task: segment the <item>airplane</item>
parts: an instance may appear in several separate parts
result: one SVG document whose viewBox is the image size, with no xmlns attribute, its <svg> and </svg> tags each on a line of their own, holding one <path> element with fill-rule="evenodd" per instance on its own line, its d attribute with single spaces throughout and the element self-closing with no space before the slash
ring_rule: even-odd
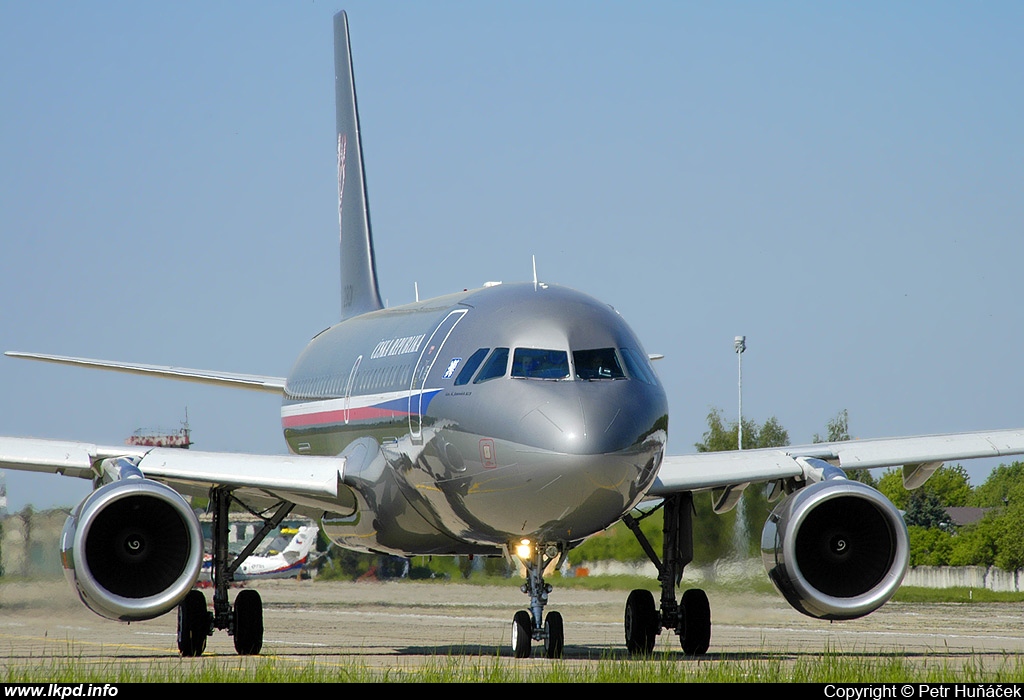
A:
<svg viewBox="0 0 1024 700">
<path fill-rule="evenodd" d="M 903 579 L 909 560 L 908 532 L 900 512 L 878 491 L 845 475 L 848 470 L 901 466 L 905 486 L 919 488 L 945 461 L 1024 454 L 1024 429 L 834 442 L 791 447 L 682 455 L 667 455 L 668 405 L 664 388 L 641 342 L 616 309 L 584 293 L 539 281 L 490 285 L 394 307 L 381 304 L 368 206 L 347 15 L 334 17 L 342 319 L 311 339 L 286 376 L 266 376 L 20 352 L 7 356 L 266 392 L 282 397 L 281 422 L 288 455 L 249 455 L 0 436 L 0 467 L 91 479 L 95 488 L 69 516 L 60 542 L 64 573 L 84 604 L 101 616 L 123 621 L 145 620 L 176 610 L 180 655 L 200 656 L 214 630 L 227 630 L 239 655 L 259 654 L 263 644 L 262 600 L 255 590 L 242 590 L 231 604 L 227 588 L 260 542 L 290 514 L 314 518 L 331 542 L 357 551 L 382 554 L 502 556 L 525 567 L 527 605 L 512 618 L 511 654 L 528 658 L 537 642 L 549 659 L 563 656 L 565 637 L 562 615 L 546 609 L 553 589 L 544 572 L 562 563 L 572 548 L 621 520 L 633 531 L 658 572 L 659 599 L 643 588 L 629 593 L 624 610 L 625 646 L 632 655 L 650 655 L 662 631 L 674 632 L 685 655 L 706 654 L 712 638 L 711 605 L 703 589 L 675 592 L 693 555 L 693 498 L 709 493 L 718 513 L 733 508 L 748 485 L 764 484 L 775 506 L 762 532 L 762 557 L 772 583 L 795 609 L 817 619 L 846 621 L 872 613 L 892 597 Z M 213 610 L 194 587 L 204 560 L 203 533 L 187 497 L 208 497 L 213 518 L 212 556 Z M 263 525 L 246 548 L 234 556 L 228 552 L 228 511 L 234 503 L 262 516 Z M 664 516 L 664 542 L 658 552 L 639 529 L 640 507 L 659 509 Z"/>
<path fill-rule="evenodd" d="M 315 526 L 301 526 L 295 530 L 293 535 L 287 541 L 287 545 L 279 551 L 262 555 L 251 555 L 243 561 L 232 577 L 233 581 L 240 582 L 264 579 L 296 578 L 311 561 L 309 554 L 316 541 L 319 528 Z M 205 556 L 200 581 L 212 582 L 212 556 Z"/>
</svg>

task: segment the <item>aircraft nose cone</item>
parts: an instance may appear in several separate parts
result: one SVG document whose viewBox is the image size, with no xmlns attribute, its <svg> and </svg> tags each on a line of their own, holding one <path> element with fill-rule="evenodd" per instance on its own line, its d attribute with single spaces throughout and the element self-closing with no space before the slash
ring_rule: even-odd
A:
<svg viewBox="0 0 1024 700">
<path fill-rule="evenodd" d="M 664 411 L 659 411 L 657 402 L 644 401 L 642 396 L 633 396 L 636 385 L 621 381 L 563 384 L 557 387 L 558 393 L 551 392 L 541 400 L 536 401 L 522 416 L 519 422 L 521 434 L 536 446 L 567 454 L 587 455 L 615 453 L 628 448 L 653 429 L 658 418 Z"/>
</svg>

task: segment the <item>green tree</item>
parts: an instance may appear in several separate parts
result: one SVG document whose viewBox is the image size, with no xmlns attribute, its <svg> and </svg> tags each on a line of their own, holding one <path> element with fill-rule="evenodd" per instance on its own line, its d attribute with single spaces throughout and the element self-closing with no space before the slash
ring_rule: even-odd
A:
<svg viewBox="0 0 1024 700">
<path fill-rule="evenodd" d="M 773 415 L 763 423 L 759 428 L 757 434 L 756 447 L 761 448 L 780 447 L 789 445 L 790 441 L 788 431 L 787 432 Z"/>
<path fill-rule="evenodd" d="M 1008 571 L 1013 571 L 1024 567 L 1024 482 L 1016 481 L 1009 485 L 1006 495 L 1006 505 L 992 513 L 996 532 L 994 565 Z"/>
<path fill-rule="evenodd" d="M 964 467 L 958 464 L 951 466 L 943 466 L 936 471 L 921 488 L 934 493 L 945 507 L 960 507 L 967 506 L 971 496 L 971 489 L 969 477 Z"/>
<path fill-rule="evenodd" d="M 813 439 L 813 443 L 830 442 L 839 442 L 851 440 L 849 429 L 849 419 L 847 409 L 843 409 L 832 419 L 828 421 L 826 428 L 826 435 L 823 437 L 815 432 Z"/>
<path fill-rule="evenodd" d="M 933 529 L 951 530 L 952 522 L 938 496 L 933 493 L 918 490 L 911 493 L 904 518 L 907 525 Z"/>
<path fill-rule="evenodd" d="M 849 430 L 849 418 L 847 409 L 843 409 L 833 419 L 829 420 L 826 426 L 826 434 L 822 436 L 816 433 L 813 437 L 812 443 L 833 442 L 844 442 L 852 439 Z M 848 478 L 864 483 L 877 489 L 877 479 L 866 468 L 846 471 Z"/>
<path fill-rule="evenodd" d="M 1024 483 L 1024 463 L 1017 461 L 1007 465 L 1000 465 L 994 469 L 984 483 L 974 489 L 969 501 L 969 505 L 980 507 L 1002 507 L 1007 503 L 1011 489 L 1015 484 Z"/>
<path fill-rule="evenodd" d="M 759 550 L 759 531 L 771 511 L 762 485 L 753 485 L 745 489 L 741 501 L 734 510 L 723 514 L 714 513 L 710 499 L 695 497 L 694 544 L 695 563 L 708 563 L 733 554 L 755 557 Z M 726 422 L 718 408 L 712 408 L 707 417 L 708 429 L 703 435 L 703 440 L 695 445 L 698 452 L 738 450 L 739 422 Z M 789 435 L 774 415 L 761 424 L 749 419 L 743 419 L 743 435 L 744 449 L 753 449 L 785 446 L 789 444 Z"/>
<path fill-rule="evenodd" d="M 917 491 L 935 496 L 943 508 L 966 506 L 971 497 L 971 489 L 967 472 L 961 465 L 956 465 L 949 467 L 940 467 Z M 906 511 L 909 506 L 912 492 L 903 486 L 902 469 L 894 468 L 885 471 L 879 480 L 877 487 L 897 508 Z"/>
<path fill-rule="evenodd" d="M 588 539 L 581 545 L 570 551 L 569 560 L 572 565 L 578 565 L 584 562 L 593 562 L 607 560 L 631 563 L 648 561 L 647 557 L 636 538 L 626 525 L 620 521 L 603 532 Z M 657 553 L 661 551 L 663 539 L 663 520 L 659 517 L 655 516 L 640 520 L 641 529 Z"/>
<path fill-rule="evenodd" d="M 908 530 L 910 537 L 910 566 L 941 566 L 946 564 L 954 546 L 954 537 L 950 532 L 935 528 L 929 528 L 913 525 L 908 525 Z"/>
<path fill-rule="evenodd" d="M 694 445 L 698 452 L 709 452 L 737 450 L 738 444 L 739 422 L 726 422 L 718 408 L 712 408 L 707 417 L 708 429 L 703 435 L 702 441 Z M 773 416 L 760 425 L 749 419 L 743 419 L 744 449 L 752 449 L 790 445 L 788 432 L 783 428 L 777 419 Z"/>
<path fill-rule="evenodd" d="M 876 488 L 899 509 L 905 510 L 909 497 L 909 493 L 903 485 L 901 469 L 896 468 L 893 468 L 885 470 L 879 479 Z"/>
<path fill-rule="evenodd" d="M 903 487 L 902 468 L 887 469 L 879 480 L 877 488 L 899 508 L 904 511 L 910 537 L 911 565 L 993 565 L 1003 531 L 997 520 L 956 530 L 946 512 L 946 508 L 966 505 L 973 499 L 967 471 L 959 465 L 938 468 L 925 483 L 914 491 Z"/>
<path fill-rule="evenodd" d="M 995 559 L 998 546 L 997 542 L 1000 534 L 1000 523 L 997 514 L 991 512 L 981 520 L 958 529 L 953 540 L 953 548 L 946 563 L 951 566 L 995 566 Z"/>
</svg>

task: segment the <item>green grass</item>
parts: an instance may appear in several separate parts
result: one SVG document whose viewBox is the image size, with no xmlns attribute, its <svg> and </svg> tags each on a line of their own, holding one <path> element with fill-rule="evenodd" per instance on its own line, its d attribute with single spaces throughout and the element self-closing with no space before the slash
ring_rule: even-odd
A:
<svg viewBox="0 0 1024 700">
<path fill-rule="evenodd" d="M 895 601 L 913 603 L 944 603 L 949 602 L 960 603 L 983 602 L 1002 602 L 1013 603 L 1024 602 L 1024 592 L 999 592 L 981 588 L 968 588 L 964 587 L 937 589 L 905 586 L 899 589 L 893 599 Z"/>
<path fill-rule="evenodd" d="M 331 659 L 296 661 L 271 657 L 241 658 L 230 666 L 194 659 L 146 665 L 111 662 L 101 665 L 85 664 L 73 658 L 40 659 L 30 668 L 9 669 L 0 673 L 3 682 L 149 683 L 231 683 L 235 682 L 278 683 L 373 683 L 396 682 L 433 683 L 498 683 L 521 682 L 565 683 L 595 682 L 626 683 L 696 682 L 711 683 L 821 683 L 940 682 L 979 683 L 1024 681 L 1024 661 L 1010 654 L 986 667 L 979 656 L 952 667 L 941 660 L 924 657 L 907 658 L 897 650 L 881 656 L 841 653 L 825 648 L 821 654 L 803 655 L 795 659 L 781 652 L 760 654 L 753 658 L 719 661 L 679 659 L 676 655 L 654 655 L 645 659 L 547 660 L 538 659 L 518 661 L 500 657 L 488 658 L 457 656 L 439 657 L 425 664 L 403 664 L 401 660 L 386 668 L 368 667 L 355 660 L 341 664 Z"/>
</svg>

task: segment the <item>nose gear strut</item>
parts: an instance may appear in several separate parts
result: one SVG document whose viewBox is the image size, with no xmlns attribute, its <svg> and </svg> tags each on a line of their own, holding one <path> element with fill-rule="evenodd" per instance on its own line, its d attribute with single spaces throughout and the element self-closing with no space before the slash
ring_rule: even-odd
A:
<svg viewBox="0 0 1024 700">
<path fill-rule="evenodd" d="M 558 611 L 549 612 L 545 618 L 543 612 L 548 600 L 548 595 L 552 590 L 552 586 L 544 582 L 544 572 L 552 562 L 557 562 L 556 568 L 561 566 L 567 555 L 566 548 L 555 544 L 529 546 L 530 552 L 525 556 L 517 551 L 514 557 L 526 567 L 526 581 L 521 587 L 521 591 L 530 596 L 530 610 L 519 610 L 513 618 L 511 636 L 511 648 L 515 658 L 530 658 L 533 641 L 543 641 L 545 656 L 552 659 L 561 658 L 564 645 L 564 636 L 562 616 Z"/>
</svg>

